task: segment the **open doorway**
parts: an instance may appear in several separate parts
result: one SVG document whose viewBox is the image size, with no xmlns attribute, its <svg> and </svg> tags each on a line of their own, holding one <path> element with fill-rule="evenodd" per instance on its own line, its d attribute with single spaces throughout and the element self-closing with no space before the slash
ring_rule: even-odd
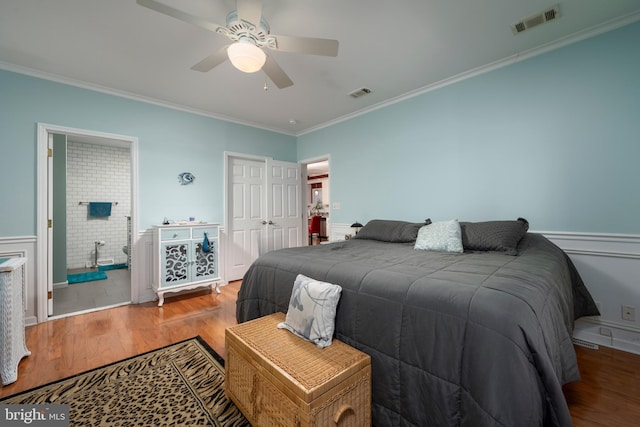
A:
<svg viewBox="0 0 640 427">
<path fill-rule="evenodd" d="M 44 160 L 39 157 L 39 164 L 47 166 L 39 171 L 38 212 L 39 219 L 46 215 L 47 231 L 38 228 L 38 235 L 44 235 L 37 252 L 42 256 L 38 266 L 39 285 L 37 306 L 39 323 L 53 316 L 66 316 L 131 303 L 137 293 L 132 285 L 134 259 L 133 254 L 136 232 L 137 139 L 133 138 L 39 124 L 38 146 L 46 145 L 48 154 Z"/>
<path fill-rule="evenodd" d="M 66 315 L 72 313 L 129 303 L 131 299 L 130 253 L 131 249 L 131 165 L 129 148 L 112 140 L 101 138 L 86 138 L 80 135 L 66 135 L 54 134 L 53 181 L 53 247 L 60 250 L 53 250 L 53 316 Z"/>
<path fill-rule="evenodd" d="M 306 180 L 305 203 L 308 228 L 308 245 L 315 245 L 330 241 L 331 220 L 330 216 L 331 206 L 330 191 L 329 160 L 328 156 L 303 162 L 305 172 Z"/>
</svg>

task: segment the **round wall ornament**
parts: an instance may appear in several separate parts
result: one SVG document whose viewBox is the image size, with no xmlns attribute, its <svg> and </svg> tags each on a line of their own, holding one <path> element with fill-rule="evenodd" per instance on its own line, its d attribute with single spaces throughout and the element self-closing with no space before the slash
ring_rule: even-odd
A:
<svg viewBox="0 0 640 427">
<path fill-rule="evenodd" d="M 182 185 L 192 184 L 195 179 L 195 177 L 192 173 L 188 172 L 183 172 L 178 175 L 178 182 Z"/>
</svg>

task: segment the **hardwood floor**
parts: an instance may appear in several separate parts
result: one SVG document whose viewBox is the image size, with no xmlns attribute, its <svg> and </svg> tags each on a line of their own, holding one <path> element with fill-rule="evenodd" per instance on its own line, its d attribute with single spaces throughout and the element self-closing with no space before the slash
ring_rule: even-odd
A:
<svg viewBox="0 0 640 427">
<path fill-rule="evenodd" d="M 199 335 L 220 355 L 224 357 L 224 331 L 227 326 L 235 324 L 235 301 L 240 282 L 235 282 L 221 288 L 221 294 L 205 290 L 183 295 L 169 296 L 162 307 L 157 307 L 157 302 L 124 306 L 50 321 L 26 328 L 27 347 L 33 354 L 21 360 L 18 371 L 18 380 L 14 383 L 0 388 L 0 397 L 6 396 L 151 350 Z"/>
<path fill-rule="evenodd" d="M 219 354 L 224 357 L 224 329 L 235 324 L 235 300 L 241 282 L 237 281 L 221 288 L 221 295 L 205 290 L 185 295 L 168 297 L 163 307 L 157 307 L 156 303 L 125 306 L 46 322 L 26 329 L 27 345 L 32 354 L 21 361 L 17 381 L 0 389 L 0 397 L 6 396 L 195 336 L 200 335 Z M 640 356 L 602 347 L 598 351 L 576 346 L 582 381 L 566 385 L 564 389 L 575 427 L 615 426 L 622 427 L 638 425 L 640 418 Z"/>
<path fill-rule="evenodd" d="M 565 395 L 571 411 L 574 427 L 617 426 L 615 427 L 637 426 L 640 422 L 640 355 L 633 354 L 605 347 L 594 350 L 576 346 L 576 351 L 582 380 L 578 382 L 567 384 L 564 388 Z"/>
</svg>

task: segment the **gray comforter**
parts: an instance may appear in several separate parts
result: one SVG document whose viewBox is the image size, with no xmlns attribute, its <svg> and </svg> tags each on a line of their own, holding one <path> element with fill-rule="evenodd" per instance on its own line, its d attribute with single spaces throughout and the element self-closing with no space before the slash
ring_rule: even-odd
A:
<svg viewBox="0 0 640 427">
<path fill-rule="evenodd" d="M 237 301 L 237 321 L 242 322 L 278 311 L 287 312 L 292 287 L 297 273 L 340 285 L 343 289 L 336 316 L 336 337 L 372 356 L 372 397 L 374 425 L 385 426 L 417 425 L 422 426 L 496 426 L 571 425 L 571 419 L 562 390 L 562 384 L 580 379 L 571 338 L 574 318 L 595 313 L 595 306 L 568 257 L 558 248 L 541 235 L 529 233 L 519 244 L 517 256 L 488 252 L 449 254 L 415 250 L 413 244 L 391 243 L 357 239 L 325 245 L 280 250 L 268 253 L 256 260 L 244 277 Z"/>
</svg>

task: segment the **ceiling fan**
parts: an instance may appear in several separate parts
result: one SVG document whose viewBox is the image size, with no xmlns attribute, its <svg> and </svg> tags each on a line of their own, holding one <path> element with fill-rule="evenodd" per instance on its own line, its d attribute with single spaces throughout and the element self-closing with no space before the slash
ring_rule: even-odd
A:
<svg viewBox="0 0 640 427">
<path fill-rule="evenodd" d="M 338 50 L 338 40 L 276 35 L 270 34 L 270 28 L 262 16 L 262 0 L 237 0 L 237 10 L 230 12 L 227 17 L 225 26 L 216 24 L 199 17 L 191 15 L 154 0 L 136 0 L 139 5 L 222 35 L 226 37 L 234 43 L 225 46 L 190 68 L 202 72 L 207 72 L 228 59 L 239 70 L 249 73 L 262 69 L 278 88 L 285 88 L 294 85 L 292 81 L 272 57 L 265 52 L 265 48 L 277 51 L 327 56 L 337 56 Z"/>
</svg>

